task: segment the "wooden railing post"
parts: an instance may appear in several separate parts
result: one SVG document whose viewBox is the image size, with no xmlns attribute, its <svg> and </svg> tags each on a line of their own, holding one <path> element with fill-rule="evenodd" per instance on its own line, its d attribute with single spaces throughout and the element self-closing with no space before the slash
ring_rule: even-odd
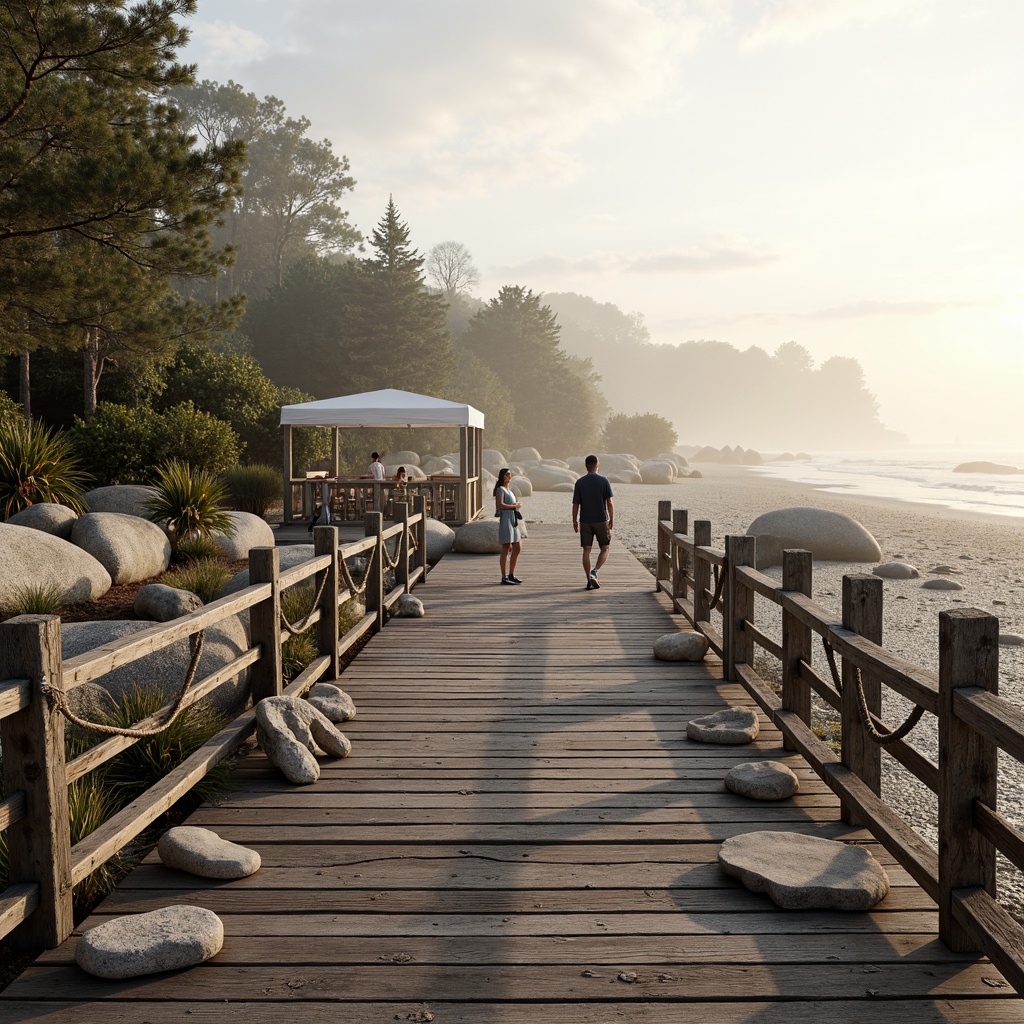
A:
<svg viewBox="0 0 1024 1024">
<path fill-rule="evenodd" d="M 374 612 L 376 619 L 373 629 L 374 633 L 383 627 L 385 610 L 383 596 L 384 561 L 385 555 L 383 537 L 383 518 L 381 512 L 368 512 L 365 516 L 365 535 L 376 537 L 376 543 L 372 554 L 368 555 L 369 563 L 365 599 L 367 613 Z"/>
<path fill-rule="evenodd" d="M 977 687 L 994 694 L 998 692 L 998 618 L 976 609 L 957 609 L 939 614 L 939 702 L 938 721 L 939 755 L 938 826 L 939 867 L 939 936 L 956 953 L 977 948 L 966 929 L 953 916 L 952 893 L 961 888 L 980 887 L 995 896 L 995 849 L 976 829 L 974 823 L 975 801 L 997 808 L 997 747 L 956 717 L 953 699 L 958 689 Z"/>
<path fill-rule="evenodd" d="M 670 573 L 669 556 L 669 542 L 664 532 L 663 524 L 671 520 L 672 512 L 670 500 L 660 500 L 658 503 L 656 549 L 655 584 L 655 591 L 659 591 L 659 582 L 669 578 Z"/>
<path fill-rule="evenodd" d="M 252 643 L 261 645 L 261 656 L 251 669 L 252 700 L 254 704 L 266 697 L 279 695 L 282 691 L 282 666 L 280 632 L 280 606 L 279 553 L 277 547 L 258 547 L 249 550 L 249 565 L 250 583 L 271 583 L 271 593 L 268 598 L 250 608 L 250 630 Z"/>
<path fill-rule="evenodd" d="M 694 584 L 694 618 L 696 622 L 709 621 L 710 617 L 709 599 L 707 594 L 711 581 L 711 564 L 705 559 L 698 556 L 695 551 L 693 568 Z M 711 543 L 712 529 L 710 520 L 696 520 L 694 524 L 693 541 L 695 547 L 709 547 Z"/>
<path fill-rule="evenodd" d="M 782 705 L 784 709 L 796 713 L 805 724 L 811 725 L 811 689 L 802 679 L 800 673 L 800 662 L 812 663 L 812 630 L 789 611 L 784 609 L 782 615 Z M 783 588 L 810 597 L 812 592 L 813 559 L 810 551 L 798 549 L 783 550 Z M 784 749 L 795 750 L 795 745 L 788 738 L 784 738 Z"/>
<path fill-rule="evenodd" d="M 680 598 L 685 600 L 687 589 L 687 576 L 689 565 L 688 554 L 679 544 L 673 543 L 670 554 L 670 559 L 672 570 L 672 593 L 674 605 Z M 684 509 L 678 509 L 672 511 L 672 526 L 674 534 L 686 535 L 688 531 L 688 511 Z"/>
<path fill-rule="evenodd" d="M 426 499 L 424 495 L 418 493 L 413 500 L 413 512 L 421 517 L 415 526 L 416 548 L 414 559 L 414 566 L 423 569 L 418 581 L 420 585 L 426 582 L 427 574 L 427 522 Z"/>
<path fill-rule="evenodd" d="M 857 682 L 859 676 L 868 710 L 877 717 L 881 712 L 881 689 L 879 681 L 868 673 L 859 671 L 850 659 L 844 658 L 842 668 L 841 726 L 842 730 L 842 762 L 861 778 L 876 795 L 881 794 L 881 747 L 872 741 L 860 718 Z M 879 645 L 882 641 L 883 607 L 883 580 L 871 574 L 853 574 L 843 576 L 842 597 L 842 619 L 844 627 Z M 841 816 L 845 823 L 857 823 L 857 818 L 849 806 L 841 804 Z"/>
<path fill-rule="evenodd" d="M 317 624 L 317 641 L 319 654 L 329 656 L 332 661 L 321 678 L 325 680 L 337 680 L 339 673 L 338 642 L 339 638 L 339 565 L 338 530 L 332 526 L 316 526 L 314 530 L 314 555 L 331 555 L 331 564 L 316 575 L 314 582 L 314 593 L 320 590 L 321 583 L 326 575 L 320 601 L 321 617 Z"/>
<path fill-rule="evenodd" d="M 396 522 L 401 524 L 403 528 L 398 540 L 398 563 L 395 569 L 396 584 L 403 585 L 405 593 L 409 593 L 411 589 L 409 582 L 409 556 L 410 548 L 409 503 L 396 501 L 394 505 L 394 518 Z"/>
<path fill-rule="evenodd" d="M 744 620 L 754 622 L 754 594 L 752 589 L 739 583 L 735 570 L 740 566 L 755 566 L 756 538 L 744 535 L 731 535 L 726 537 L 726 553 L 725 614 L 723 618 L 723 677 L 731 681 L 738 678 L 735 668 L 737 664 L 753 665 L 754 642 L 743 628 Z"/>
<path fill-rule="evenodd" d="M 73 930 L 70 832 L 64 752 L 64 720 L 40 691 L 44 683 L 63 689 L 60 620 L 57 616 L 25 615 L 10 619 L 0 627 L 0 679 L 29 678 L 31 686 L 30 706 L 0 721 L 0 745 L 3 751 L 3 792 L 9 796 L 21 790 L 25 795 L 25 814 L 7 829 L 10 884 L 38 883 L 39 905 L 11 937 L 13 947 L 20 951 L 57 947 Z"/>
</svg>

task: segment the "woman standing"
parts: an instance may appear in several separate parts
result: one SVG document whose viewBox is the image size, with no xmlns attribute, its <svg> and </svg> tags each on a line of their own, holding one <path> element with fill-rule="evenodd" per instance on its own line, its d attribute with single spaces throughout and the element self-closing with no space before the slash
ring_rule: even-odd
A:
<svg viewBox="0 0 1024 1024">
<path fill-rule="evenodd" d="M 501 581 L 503 585 L 519 585 L 522 581 L 514 575 L 517 561 L 521 549 L 518 511 L 521 507 L 521 503 L 509 487 L 512 474 L 510 469 L 504 468 L 499 472 L 494 491 L 496 514 L 499 518 L 499 542 L 502 547 L 500 557 Z"/>
</svg>

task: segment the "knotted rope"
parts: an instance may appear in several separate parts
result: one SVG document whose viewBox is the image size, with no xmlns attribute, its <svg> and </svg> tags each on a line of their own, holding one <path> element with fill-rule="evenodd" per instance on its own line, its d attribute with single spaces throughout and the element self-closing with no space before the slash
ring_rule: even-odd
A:
<svg viewBox="0 0 1024 1024">
<path fill-rule="evenodd" d="M 288 621 L 282 608 L 279 613 L 281 623 L 292 636 L 299 636 L 309 628 L 311 619 L 314 613 L 320 606 L 321 600 L 329 574 L 325 571 L 323 575 L 311 607 L 299 624 L 293 624 Z"/>
<path fill-rule="evenodd" d="M 858 716 L 869 738 L 878 745 L 884 746 L 895 743 L 909 734 L 919 722 L 925 711 L 923 707 L 916 705 L 906 720 L 896 729 L 890 730 L 885 727 L 880 728 L 876 726 L 868 707 L 863 685 L 863 679 L 860 668 L 854 665 L 853 679 L 856 690 Z M 823 635 L 821 638 L 828 662 L 833 682 L 838 692 L 842 693 L 842 682 L 837 668 L 833 647 Z"/>
<path fill-rule="evenodd" d="M 718 607 L 721 601 L 726 575 L 716 563 L 713 567 L 713 572 L 715 584 L 715 589 L 708 607 L 709 611 L 713 610 Z"/>
<path fill-rule="evenodd" d="M 139 739 L 154 736 L 164 731 L 175 721 L 182 709 L 183 702 L 195 678 L 204 645 L 205 630 L 201 630 L 190 638 L 192 653 L 191 659 L 184 682 L 168 716 L 165 720 L 154 726 L 144 729 L 121 727 L 104 723 L 91 722 L 78 716 L 70 707 L 66 691 L 46 683 L 42 684 L 41 691 L 50 704 L 54 708 L 69 721 L 86 730 L 109 735 L 116 735 Z"/>
</svg>

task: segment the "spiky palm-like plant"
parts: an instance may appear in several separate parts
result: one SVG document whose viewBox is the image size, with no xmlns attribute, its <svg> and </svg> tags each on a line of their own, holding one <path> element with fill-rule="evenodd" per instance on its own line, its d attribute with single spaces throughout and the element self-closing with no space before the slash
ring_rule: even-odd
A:
<svg viewBox="0 0 1024 1024">
<path fill-rule="evenodd" d="M 206 470 L 192 467 L 182 460 L 172 459 L 159 470 L 158 477 L 152 488 L 157 492 L 143 503 L 149 520 L 159 523 L 166 522 L 172 545 L 184 538 L 209 537 L 215 532 L 228 532 L 233 523 L 227 511 L 220 506 L 226 499 L 226 487 L 215 474 Z"/>
<path fill-rule="evenodd" d="M 5 520 L 15 513 L 36 503 L 51 502 L 65 505 L 80 513 L 86 511 L 82 496 L 83 488 L 91 478 L 79 465 L 67 436 L 61 430 L 48 428 L 34 420 L 26 424 L 18 420 L 0 419 L 0 509 Z"/>
</svg>

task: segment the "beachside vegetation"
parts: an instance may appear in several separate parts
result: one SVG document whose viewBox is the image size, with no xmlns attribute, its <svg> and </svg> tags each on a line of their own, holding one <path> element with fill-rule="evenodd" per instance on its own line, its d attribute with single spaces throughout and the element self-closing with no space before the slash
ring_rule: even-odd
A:
<svg viewBox="0 0 1024 1024">
<path fill-rule="evenodd" d="M 61 588 L 52 584 L 30 584 L 16 589 L 12 597 L 6 603 L 6 613 L 10 615 L 47 614 L 56 614 L 64 603 L 64 594 Z"/>
<path fill-rule="evenodd" d="M 238 510 L 265 517 L 270 508 L 281 501 L 281 476 L 279 470 L 269 465 L 245 465 L 232 468 L 225 472 L 224 477 L 233 507 Z"/>
<path fill-rule="evenodd" d="M 143 503 L 147 516 L 153 522 L 165 524 L 173 546 L 182 538 L 209 537 L 216 532 L 226 533 L 232 528 L 232 519 L 223 507 L 227 496 L 225 485 L 215 473 L 191 465 L 183 460 L 171 459 L 160 468 L 153 486 L 155 493 Z"/>
<path fill-rule="evenodd" d="M 617 414 L 609 417 L 605 423 L 602 436 L 602 445 L 607 452 L 632 453 L 642 459 L 671 450 L 678 440 L 677 433 L 671 421 L 655 413 L 644 413 L 635 415 Z"/>
<path fill-rule="evenodd" d="M 16 418 L 1 418 L 0 423 L 0 511 L 5 520 L 18 511 L 40 502 L 53 502 L 65 505 L 80 513 L 86 511 L 81 494 L 91 476 L 82 469 L 67 435 L 61 430 L 48 427 L 34 420 L 26 422 Z"/>
<path fill-rule="evenodd" d="M 200 557 L 188 561 L 179 567 L 165 573 L 161 581 L 168 586 L 194 593 L 206 604 L 218 598 L 231 577 L 231 572 L 221 559 L 214 557 Z M 206 538 L 189 538 L 181 543 L 188 545 L 202 542 Z"/>
<path fill-rule="evenodd" d="M 311 627 L 298 635 L 289 635 L 282 645 L 282 676 L 285 681 L 291 681 L 319 655 L 315 630 Z M 312 582 L 306 581 L 281 592 L 281 610 L 284 617 L 294 625 L 301 622 L 312 610 L 316 594 Z"/>
</svg>

